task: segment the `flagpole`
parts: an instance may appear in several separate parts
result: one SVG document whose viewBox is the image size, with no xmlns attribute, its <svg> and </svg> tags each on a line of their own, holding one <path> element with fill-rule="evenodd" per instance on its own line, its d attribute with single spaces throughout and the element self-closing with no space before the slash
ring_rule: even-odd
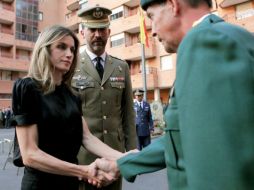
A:
<svg viewBox="0 0 254 190">
<path fill-rule="evenodd" d="M 142 61 L 142 70 L 143 86 L 144 94 L 143 98 L 146 102 L 147 100 L 147 90 L 146 75 L 146 67 L 145 63 L 146 65 L 145 60 L 145 48 L 143 43 L 141 43 L 141 47 Z"/>
<path fill-rule="evenodd" d="M 141 49 L 142 65 L 142 70 L 143 86 L 144 94 L 143 98 L 146 102 L 147 98 L 147 92 L 146 75 L 146 68 L 145 63 L 146 65 L 145 58 L 145 44 L 148 48 L 149 47 L 148 40 L 148 35 L 146 29 L 145 19 L 143 13 L 141 6 L 139 9 L 139 14 L 140 30 L 140 35 Z"/>
</svg>

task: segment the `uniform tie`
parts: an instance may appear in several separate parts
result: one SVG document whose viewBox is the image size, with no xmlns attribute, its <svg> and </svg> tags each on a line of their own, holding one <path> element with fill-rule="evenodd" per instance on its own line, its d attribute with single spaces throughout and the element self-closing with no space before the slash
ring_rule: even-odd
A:
<svg viewBox="0 0 254 190">
<path fill-rule="evenodd" d="M 97 57 L 95 58 L 96 62 L 96 69 L 101 79 L 103 78 L 103 75 L 104 69 L 101 63 L 101 57 Z"/>
<path fill-rule="evenodd" d="M 141 102 L 140 101 L 139 106 L 141 110 L 142 108 Z"/>
</svg>

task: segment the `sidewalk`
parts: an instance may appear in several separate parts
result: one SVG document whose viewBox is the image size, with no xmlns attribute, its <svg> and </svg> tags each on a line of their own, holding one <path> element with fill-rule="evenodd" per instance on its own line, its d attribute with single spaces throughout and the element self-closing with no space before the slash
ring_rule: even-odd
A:
<svg viewBox="0 0 254 190">
<path fill-rule="evenodd" d="M 3 190 L 16 190 L 20 189 L 20 186 L 23 172 L 23 168 L 19 169 L 13 165 L 12 160 L 10 160 L 12 159 L 7 160 L 14 134 L 14 128 L 10 128 L 12 129 L 0 129 L 0 176 L 0 189 Z M 6 160 L 9 161 L 6 163 L 5 170 L 4 167 Z"/>
</svg>

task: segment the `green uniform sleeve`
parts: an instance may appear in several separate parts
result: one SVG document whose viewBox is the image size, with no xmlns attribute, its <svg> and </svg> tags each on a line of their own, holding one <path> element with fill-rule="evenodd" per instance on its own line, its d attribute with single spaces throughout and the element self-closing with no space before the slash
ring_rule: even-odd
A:
<svg viewBox="0 0 254 190">
<path fill-rule="evenodd" d="M 117 161 L 118 166 L 122 175 L 126 180 L 130 182 L 134 182 L 136 176 L 141 174 L 154 172 L 162 169 L 166 167 L 165 163 L 164 152 L 164 137 L 159 137 L 159 138 L 155 140 L 148 146 L 140 151 L 140 152 L 127 155 L 118 160 Z"/>
</svg>

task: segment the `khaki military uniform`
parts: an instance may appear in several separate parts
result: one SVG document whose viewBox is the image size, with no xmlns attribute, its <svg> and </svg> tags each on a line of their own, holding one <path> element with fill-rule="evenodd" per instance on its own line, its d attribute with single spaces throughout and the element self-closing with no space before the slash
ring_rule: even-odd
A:
<svg viewBox="0 0 254 190">
<path fill-rule="evenodd" d="M 92 134 L 99 138 L 100 140 L 114 149 L 122 152 L 136 148 L 135 111 L 134 113 L 133 104 L 132 89 L 128 66 L 126 62 L 108 55 L 107 54 L 104 70 L 104 74 L 102 80 L 101 80 L 99 75 L 86 52 L 82 55 L 80 66 L 73 77 L 72 86 L 78 93 L 82 101 L 82 107 L 83 115 Z M 82 147 L 78 156 L 80 164 L 89 164 L 94 161 L 97 157 L 87 151 Z M 121 189 L 121 187 L 116 188 L 110 188 L 113 189 Z"/>
</svg>

